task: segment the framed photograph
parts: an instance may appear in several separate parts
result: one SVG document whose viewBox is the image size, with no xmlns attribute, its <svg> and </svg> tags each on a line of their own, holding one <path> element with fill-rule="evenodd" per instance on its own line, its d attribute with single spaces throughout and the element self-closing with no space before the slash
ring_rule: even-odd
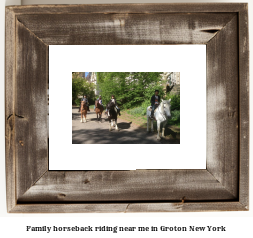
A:
<svg viewBox="0 0 253 238">
<path fill-rule="evenodd" d="M 49 116 L 49 170 L 120 170 L 153 169 L 206 169 L 206 51 L 206 45 L 66 45 L 50 45 L 49 50 L 49 87 L 50 91 Z M 117 122 L 112 118 L 109 124 L 110 115 L 109 104 L 112 100 L 112 94 L 117 103 Z M 152 98 L 157 97 L 158 106 L 152 119 Z M 87 104 L 87 110 L 83 116 L 79 106 L 84 99 Z M 188 101 L 197 102 L 196 106 L 199 110 L 196 116 L 192 116 L 194 111 Z M 98 109 L 95 104 L 97 100 L 101 100 L 102 109 Z M 198 86 L 195 94 L 191 89 L 193 84 Z M 95 70 L 98 72 L 82 72 L 86 69 Z M 194 158 L 188 159 L 188 154 L 194 154 Z M 199 146 L 198 152 L 195 148 L 197 141 Z M 61 95 L 59 104 L 59 85 Z M 158 150 L 163 151 L 159 157 Z M 156 127 L 160 124 L 160 130 Z M 192 60 L 194 54 L 195 60 Z M 99 147 L 99 153 L 96 152 Z"/>
<path fill-rule="evenodd" d="M 143 4 L 14 6 L 6 7 L 6 62 L 5 66 L 6 104 L 5 114 L 6 126 L 6 170 L 7 192 L 7 211 L 14 213 L 42 213 L 125 212 L 249 211 L 249 50 L 248 27 L 248 5 L 243 3 L 202 3 L 200 4 Z M 73 89 L 73 77 L 78 83 L 83 73 L 85 78 L 90 72 L 92 77 L 103 78 L 99 86 L 104 90 L 102 96 L 106 98 L 110 91 L 107 85 L 103 84 L 108 77 L 117 84 L 121 77 L 122 83 L 137 82 L 129 91 L 138 88 L 142 73 L 152 72 L 153 81 L 165 79 L 171 73 L 180 72 L 180 97 L 183 97 L 183 87 L 187 88 L 195 97 L 184 110 L 182 101 L 180 123 L 188 117 L 197 117 L 204 114 L 204 138 L 200 135 L 192 149 L 179 156 L 188 161 L 193 161 L 199 151 L 205 152 L 198 155 L 204 159 L 205 166 L 200 168 L 171 168 L 159 165 L 160 156 L 166 161 L 172 144 L 166 143 L 151 146 L 150 155 L 136 155 L 131 145 L 122 145 L 127 152 L 115 155 L 121 162 L 122 167 L 99 167 L 102 156 L 86 157 L 82 168 L 78 161 L 73 169 L 71 166 L 61 168 L 64 159 L 72 163 L 75 156 L 68 155 L 69 146 L 82 146 L 83 153 L 108 154 L 120 143 L 96 143 L 98 139 L 92 142 L 88 150 L 85 143 L 72 143 L 79 141 L 72 134 L 73 112 L 81 120 L 82 114 L 78 115 L 79 102 L 78 95 L 64 105 L 65 95 L 61 95 L 62 90 L 67 83 Z M 95 66 L 92 56 L 98 54 L 97 47 L 121 47 L 119 53 L 124 47 L 136 47 L 136 52 L 132 54 L 133 62 L 138 49 L 143 48 L 145 53 L 153 47 L 156 53 L 167 57 L 149 57 L 149 69 L 139 67 L 129 69 L 125 67 L 106 68 Z M 195 52 L 191 53 L 188 58 L 181 54 L 177 54 L 183 63 L 184 58 L 197 69 L 193 72 L 189 70 L 190 85 L 185 87 L 183 74 L 177 69 L 176 58 L 168 57 L 171 47 L 180 45 L 205 46 L 205 67 L 206 77 L 199 81 L 192 76 L 204 67 L 194 59 Z M 81 68 L 75 67 L 67 68 L 79 55 L 69 55 L 60 69 L 51 65 L 54 47 L 64 46 L 61 51 L 66 55 L 69 47 L 94 48 L 93 53 L 87 54 L 78 53 L 85 59 L 93 63 L 88 68 L 88 63 Z M 52 153 L 57 143 L 50 140 L 57 140 L 53 133 L 51 120 L 62 121 L 65 116 L 65 109 L 70 122 L 70 127 L 63 128 L 70 136 L 66 138 L 58 135 L 57 145 L 63 145 Z M 192 134 L 199 134 L 196 126 L 192 133 L 185 133 L 184 127 L 180 125 L 180 141 L 178 151 L 182 150 L 185 142 L 195 141 Z M 117 128 L 123 130 L 125 124 L 109 124 L 113 110 L 108 106 L 107 135 L 112 135 Z M 198 84 L 205 81 L 205 98 L 196 97 Z M 124 103 L 118 105 L 122 112 L 132 103 L 122 98 L 119 92 L 116 97 Z M 87 114 L 88 123 L 79 122 L 78 127 L 83 126 L 84 133 L 91 129 L 87 125 L 92 122 L 91 114 Z M 135 161 L 141 161 L 141 165 L 133 168 L 128 166 L 130 156 Z M 102 103 L 98 93 L 94 94 L 95 113 L 98 107 L 96 103 Z M 166 142 L 171 140 L 164 134 L 155 134 L 159 140 Z M 167 111 L 165 102 L 172 99 L 164 95 L 162 104 Z M 51 167 L 50 163 L 53 158 L 59 159 L 55 167 Z M 115 62 L 124 62 L 125 54 L 116 58 Z M 67 71 L 68 81 L 64 81 L 60 74 Z M 84 167 L 89 160 L 95 161 L 92 167 Z M 176 62 L 175 68 L 169 67 L 171 58 Z M 59 79 L 58 88 L 51 83 Z M 135 150 L 145 148 L 137 143 Z M 166 67 L 150 68 L 165 63 Z M 105 164 L 113 164 L 106 156 Z M 118 72 L 124 72 L 124 77 L 114 74 Z M 146 111 L 152 112 L 153 108 L 148 105 Z M 144 86 L 142 92 L 146 92 L 149 86 Z M 110 55 L 117 54 L 117 50 L 112 50 Z M 116 98 L 111 95 L 108 101 Z M 55 68 L 57 74 L 51 74 Z M 93 139 L 91 135 L 85 141 Z M 84 92 L 81 96 L 85 102 Z M 204 148 L 199 141 L 205 144 Z M 77 107 L 73 109 L 74 102 Z M 150 161 L 149 166 L 144 165 Z M 151 96 L 156 96 L 154 91 Z M 139 110 L 136 106 L 135 113 Z"/>
</svg>

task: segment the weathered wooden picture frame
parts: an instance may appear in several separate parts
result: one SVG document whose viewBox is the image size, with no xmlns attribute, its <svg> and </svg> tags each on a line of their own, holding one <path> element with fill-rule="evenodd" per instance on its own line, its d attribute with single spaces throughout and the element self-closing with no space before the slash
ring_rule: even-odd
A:
<svg viewBox="0 0 253 238">
<path fill-rule="evenodd" d="M 248 30 L 248 5 L 239 3 L 212 3 L 208 4 L 146 4 L 92 5 L 60 5 L 16 6 L 6 7 L 6 109 L 5 113 L 6 125 L 6 169 L 7 191 L 7 210 L 12 213 L 99 212 L 138 212 L 235 211 L 247 211 L 249 202 L 249 53 Z M 47 102 L 49 45 L 61 45 L 114 45 L 127 44 L 131 45 L 156 44 L 206 44 L 207 66 L 207 130 L 206 170 L 147 170 L 125 171 L 48 171 Z M 190 160 L 195 155 L 189 155 Z"/>
</svg>

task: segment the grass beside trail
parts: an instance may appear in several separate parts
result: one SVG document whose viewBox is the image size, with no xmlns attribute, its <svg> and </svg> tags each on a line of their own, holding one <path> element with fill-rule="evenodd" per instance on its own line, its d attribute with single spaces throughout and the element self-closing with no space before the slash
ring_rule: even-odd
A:
<svg viewBox="0 0 253 238">
<path fill-rule="evenodd" d="M 121 115 L 119 118 L 130 122 L 130 121 L 134 124 L 142 128 L 146 129 L 147 127 L 147 119 L 146 115 L 133 115 L 128 112 L 133 109 L 123 109 L 125 110 L 121 110 Z M 173 125 L 167 124 L 166 127 L 165 134 L 168 139 L 180 139 L 180 124 L 178 125 Z M 157 131 L 157 124 L 155 120 L 154 123 L 154 130 Z"/>
<path fill-rule="evenodd" d="M 137 115 L 133 115 L 128 112 L 132 109 L 124 109 L 126 110 L 121 110 L 121 116 L 118 118 L 121 119 L 128 121 L 131 121 L 138 126 L 144 128 L 146 128 L 147 118 L 146 116 Z"/>
</svg>

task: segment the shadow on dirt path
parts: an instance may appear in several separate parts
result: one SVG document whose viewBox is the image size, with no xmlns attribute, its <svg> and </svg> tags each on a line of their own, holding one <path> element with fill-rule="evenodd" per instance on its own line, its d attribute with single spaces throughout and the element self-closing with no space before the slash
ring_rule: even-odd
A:
<svg viewBox="0 0 253 238">
<path fill-rule="evenodd" d="M 161 140 L 156 140 L 157 132 L 147 132 L 144 126 L 137 126 L 131 122 L 124 121 L 119 118 L 118 122 L 118 126 L 119 130 L 117 132 L 114 127 L 113 130 L 109 132 L 109 122 L 107 118 L 104 118 L 104 112 L 103 114 L 101 122 L 97 120 L 95 112 L 91 110 L 87 115 L 87 123 L 80 123 L 80 114 L 77 107 L 72 107 L 72 144 L 179 144 L 180 140 L 176 138 L 175 132 L 169 128 L 166 128 L 165 132 L 166 138 L 162 138 Z"/>
</svg>

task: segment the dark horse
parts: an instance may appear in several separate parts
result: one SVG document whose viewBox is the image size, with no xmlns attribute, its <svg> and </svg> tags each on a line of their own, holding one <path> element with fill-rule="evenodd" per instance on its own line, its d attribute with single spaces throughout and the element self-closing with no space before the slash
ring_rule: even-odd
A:
<svg viewBox="0 0 253 238">
<path fill-rule="evenodd" d="M 118 130 L 117 121 L 117 113 L 118 115 L 117 111 L 116 106 L 114 102 L 110 102 L 107 106 L 108 113 L 109 127 L 109 131 L 111 131 L 113 126 L 113 119 L 115 122 L 115 129 Z"/>
<path fill-rule="evenodd" d="M 101 119 L 102 113 L 104 109 L 102 105 L 98 103 L 100 102 L 97 100 L 95 102 L 95 110 L 97 117 L 98 122 L 100 120 L 101 122 Z M 98 117 L 99 114 L 99 119 Z"/>
</svg>

